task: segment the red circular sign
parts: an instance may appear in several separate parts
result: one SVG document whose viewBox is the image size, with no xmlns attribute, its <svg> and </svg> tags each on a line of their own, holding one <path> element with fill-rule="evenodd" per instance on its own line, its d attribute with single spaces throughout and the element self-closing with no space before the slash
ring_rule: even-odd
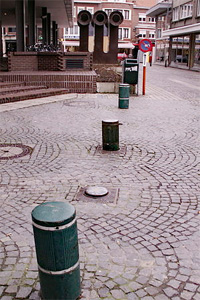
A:
<svg viewBox="0 0 200 300">
<path fill-rule="evenodd" d="M 139 44 L 139 49 L 143 52 L 153 51 L 152 50 L 152 44 L 151 40 L 148 39 L 144 39 L 140 41 Z"/>
</svg>

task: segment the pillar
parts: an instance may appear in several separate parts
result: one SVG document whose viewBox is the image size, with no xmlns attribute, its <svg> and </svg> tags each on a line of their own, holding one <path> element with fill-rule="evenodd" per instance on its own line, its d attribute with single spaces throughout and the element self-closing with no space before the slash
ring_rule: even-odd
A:
<svg viewBox="0 0 200 300">
<path fill-rule="evenodd" d="M 43 44 L 47 44 L 47 9 L 46 7 L 42 7 L 42 32 Z"/>
<path fill-rule="evenodd" d="M 168 65 L 170 65 L 172 61 L 172 38 L 170 35 L 169 42 L 169 61 Z"/>
<path fill-rule="evenodd" d="M 58 25 L 56 22 L 56 25 L 55 29 L 56 27 L 55 31 L 55 35 L 56 47 L 58 44 Z"/>
<path fill-rule="evenodd" d="M 56 34 L 56 22 L 54 21 L 52 21 L 52 42 L 55 47 L 57 45 Z"/>
<path fill-rule="evenodd" d="M 194 65 L 194 61 L 195 47 L 195 33 L 191 33 L 190 35 L 189 50 L 188 65 L 190 70 Z"/>
<path fill-rule="evenodd" d="M 0 14 L 0 63 L 1 65 L 1 61 L 3 56 L 3 51 L 2 36 L 2 18 L 1 13 Z M 1 12 L 1 0 L 0 1 L 0 12 Z"/>
<path fill-rule="evenodd" d="M 17 47 L 17 51 L 21 51 L 24 52 L 25 50 L 25 5 L 24 0 L 16 0 L 15 3 L 16 22 L 16 31 Z"/>
<path fill-rule="evenodd" d="M 51 14 L 49 13 L 47 13 L 47 44 L 50 45 L 51 43 Z"/>
<path fill-rule="evenodd" d="M 29 45 L 34 45 L 36 40 L 36 30 L 35 13 L 35 0 L 28 0 L 28 31 L 29 41 Z"/>
</svg>

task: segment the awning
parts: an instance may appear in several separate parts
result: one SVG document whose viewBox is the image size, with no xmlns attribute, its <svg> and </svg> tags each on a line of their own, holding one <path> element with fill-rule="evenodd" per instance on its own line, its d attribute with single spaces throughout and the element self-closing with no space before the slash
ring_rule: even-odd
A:
<svg viewBox="0 0 200 300">
<path fill-rule="evenodd" d="M 162 36 L 164 37 L 175 36 L 179 36 L 188 34 L 193 33 L 200 33 L 200 23 L 196 23 L 196 24 L 189 25 L 180 27 L 167 30 L 163 31 L 163 32 Z"/>
<path fill-rule="evenodd" d="M 136 47 L 132 44 L 134 43 L 128 42 L 126 43 L 118 43 L 118 48 L 132 49 Z"/>
<path fill-rule="evenodd" d="M 154 17 L 164 14 L 166 14 L 167 10 L 172 7 L 172 3 L 166 2 L 161 2 L 163 3 L 159 3 L 150 8 L 146 13 L 147 16 Z"/>
<path fill-rule="evenodd" d="M 80 42 L 79 44 L 79 41 L 75 41 L 71 40 L 72 41 L 64 41 L 61 43 L 65 46 L 79 46 Z"/>
</svg>

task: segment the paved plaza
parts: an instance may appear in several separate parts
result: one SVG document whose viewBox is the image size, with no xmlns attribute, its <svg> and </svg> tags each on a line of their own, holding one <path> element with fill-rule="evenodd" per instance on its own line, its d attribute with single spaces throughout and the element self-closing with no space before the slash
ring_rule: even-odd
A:
<svg viewBox="0 0 200 300">
<path fill-rule="evenodd" d="M 118 109 L 118 95 L 110 94 L 68 94 L 59 96 L 0 105 L 0 287 L 0 300 L 40 299 L 38 293 L 40 289 L 31 220 L 31 211 L 38 205 L 47 201 L 67 201 L 76 207 L 79 241 L 82 294 L 81 300 L 113 299 L 126 300 L 200 300 L 200 187 L 199 172 L 200 127 L 199 123 L 200 107 L 200 73 L 163 67 L 155 65 L 147 68 L 147 84 L 145 96 L 140 95 L 129 98 L 130 109 Z M 102 151 L 102 123 L 103 119 L 118 119 L 120 123 L 120 150 L 113 152 Z M 115 190 L 119 189 L 118 197 L 110 202 L 101 201 L 90 199 L 83 201 L 77 197 L 80 187 L 91 186 L 102 186 Z"/>
</svg>

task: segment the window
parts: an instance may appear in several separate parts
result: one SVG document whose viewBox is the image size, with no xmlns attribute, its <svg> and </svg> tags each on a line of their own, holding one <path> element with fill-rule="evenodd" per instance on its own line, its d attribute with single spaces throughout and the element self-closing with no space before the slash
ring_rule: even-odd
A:
<svg viewBox="0 0 200 300">
<path fill-rule="evenodd" d="M 172 19 L 172 21 L 177 21 L 179 18 L 179 7 L 175 7 L 177 8 L 173 8 Z"/>
<path fill-rule="evenodd" d="M 85 10 L 85 7 L 77 7 L 77 15 L 80 11 Z"/>
<path fill-rule="evenodd" d="M 118 39 L 122 40 L 122 28 L 118 28 Z"/>
<path fill-rule="evenodd" d="M 182 19 L 190 17 L 192 17 L 193 5 L 191 2 L 180 6 L 180 18 Z"/>
<path fill-rule="evenodd" d="M 151 18 L 150 16 L 149 21 L 150 22 L 156 23 L 155 22 L 155 18 Z"/>
<path fill-rule="evenodd" d="M 180 36 L 178 37 L 172 38 L 172 48 L 171 55 L 172 65 L 175 64 L 186 65 L 186 66 L 188 65 L 189 49 L 189 36 Z"/>
<path fill-rule="evenodd" d="M 123 28 L 123 38 L 124 38 L 128 39 L 129 37 L 129 28 Z"/>
<path fill-rule="evenodd" d="M 118 38 L 121 40 L 125 39 L 129 39 L 130 37 L 130 29 L 128 28 L 119 28 L 118 31 Z"/>
<path fill-rule="evenodd" d="M 151 39 L 155 38 L 155 34 L 153 33 L 149 33 L 149 38 L 153 38 Z"/>
<path fill-rule="evenodd" d="M 122 13 L 123 15 L 123 10 L 117 9 L 112 9 L 112 11 L 118 11 Z"/>
<path fill-rule="evenodd" d="M 129 20 L 129 10 L 124 10 L 124 19 Z"/>
<path fill-rule="evenodd" d="M 92 26 L 91 22 L 89 25 L 89 36 L 94 36 L 94 26 Z"/>
<path fill-rule="evenodd" d="M 157 38 L 161 38 L 162 34 L 162 29 L 157 29 Z"/>
<path fill-rule="evenodd" d="M 146 30 L 139 30 L 139 34 L 140 34 L 142 38 L 146 38 Z"/>
<path fill-rule="evenodd" d="M 73 38 L 77 39 L 79 35 L 79 26 L 76 24 L 74 24 L 74 27 L 70 28 L 65 28 L 65 38 L 73 39 Z"/>
<path fill-rule="evenodd" d="M 108 2 L 119 2 L 123 3 L 127 1 L 125 0 L 111 0 Z"/>
<path fill-rule="evenodd" d="M 94 13 L 94 8 L 92 7 L 87 7 L 87 12 L 88 10 L 91 14 L 92 16 Z"/>
<path fill-rule="evenodd" d="M 74 27 L 72 28 L 70 28 L 70 34 L 73 35 L 78 35 L 78 25 L 74 25 Z"/>
<path fill-rule="evenodd" d="M 197 16 L 200 16 L 200 0 L 198 0 L 197 5 Z"/>
<path fill-rule="evenodd" d="M 12 33 L 16 32 L 16 27 L 8 27 L 8 33 Z"/>
<path fill-rule="evenodd" d="M 200 34 L 197 34 L 195 37 L 195 43 L 194 58 L 194 66 L 199 68 L 200 70 Z"/>
<path fill-rule="evenodd" d="M 146 22 L 146 15 L 141 13 L 139 13 L 139 22 Z"/>
<path fill-rule="evenodd" d="M 104 10 L 108 16 L 109 16 L 112 11 L 117 11 L 121 12 L 125 20 L 130 20 L 131 18 L 130 17 L 131 13 L 130 15 L 130 10 L 126 10 L 116 9 L 104 9 Z"/>
<path fill-rule="evenodd" d="M 105 9 L 106 14 L 109 16 L 111 14 L 112 10 L 113 9 Z"/>
</svg>

